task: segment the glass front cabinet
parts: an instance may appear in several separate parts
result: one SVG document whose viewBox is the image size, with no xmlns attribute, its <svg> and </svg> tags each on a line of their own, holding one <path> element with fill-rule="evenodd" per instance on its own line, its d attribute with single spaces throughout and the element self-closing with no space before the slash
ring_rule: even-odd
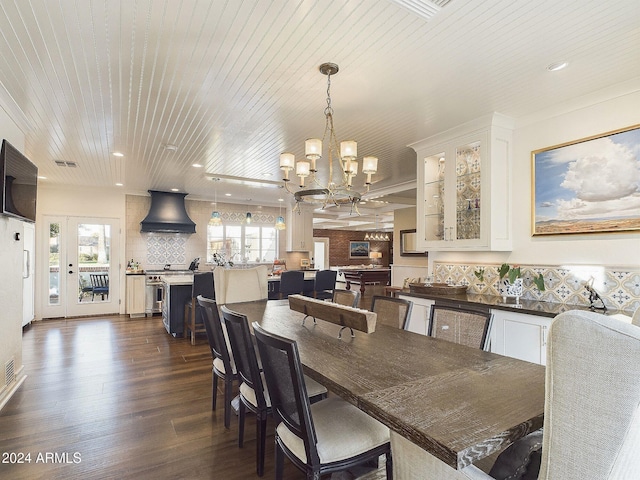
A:
<svg viewBox="0 0 640 480">
<path fill-rule="evenodd" d="M 417 154 L 417 240 L 419 249 L 429 251 L 452 250 L 479 250 L 510 251 L 512 246 L 510 197 L 511 193 L 512 138 L 513 121 L 507 117 L 496 113 L 409 145 Z"/>
</svg>

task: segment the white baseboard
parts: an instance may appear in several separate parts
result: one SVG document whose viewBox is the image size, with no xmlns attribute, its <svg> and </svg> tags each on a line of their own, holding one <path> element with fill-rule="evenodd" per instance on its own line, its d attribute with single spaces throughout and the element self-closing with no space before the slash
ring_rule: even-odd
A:
<svg viewBox="0 0 640 480">
<path fill-rule="evenodd" d="M 0 412 L 22 384 L 23 384 L 27 377 L 27 375 L 21 375 L 20 372 L 17 376 L 16 381 L 11 384 L 6 390 L 2 392 L 0 399 Z"/>
</svg>

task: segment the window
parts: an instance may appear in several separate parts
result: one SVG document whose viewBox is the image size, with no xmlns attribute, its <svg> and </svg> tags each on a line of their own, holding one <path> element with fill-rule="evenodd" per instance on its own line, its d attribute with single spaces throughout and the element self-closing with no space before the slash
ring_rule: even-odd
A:
<svg viewBox="0 0 640 480">
<path fill-rule="evenodd" d="M 270 263 L 277 257 L 278 247 L 278 237 L 276 227 L 268 226 L 244 225 L 229 225 L 213 226 L 207 225 L 207 262 L 213 263 L 213 253 L 223 254 L 225 259 L 237 263 Z"/>
</svg>

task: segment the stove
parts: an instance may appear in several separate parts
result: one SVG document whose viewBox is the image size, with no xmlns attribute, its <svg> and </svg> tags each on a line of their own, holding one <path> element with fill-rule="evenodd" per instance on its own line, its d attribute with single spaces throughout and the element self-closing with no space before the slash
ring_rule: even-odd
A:
<svg viewBox="0 0 640 480">
<path fill-rule="evenodd" d="M 192 270 L 145 270 L 145 314 L 150 315 L 162 312 L 162 305 L 164 296 L 163 287 L 161 279 L 162 276 L 185 275 L 193 274 Z"/>
</svg>

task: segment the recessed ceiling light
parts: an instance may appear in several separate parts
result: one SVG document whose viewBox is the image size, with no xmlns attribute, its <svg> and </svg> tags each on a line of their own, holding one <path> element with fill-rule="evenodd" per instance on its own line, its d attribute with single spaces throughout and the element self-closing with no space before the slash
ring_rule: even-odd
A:
<svg viewBox="0 0 640 480">
<path fill-rule="evenodd" d="M 180 191 L 179 190 L 178 188 L 171 188 L 171 191 L 176 192 Z"/>
<path fill-rule="evenodd" d="M 118 151 L 114 152 L 113 151 L 112 155 L 118 157 L 124 157 L 124 154 L 120 152 L 116 152 Z"/>
<path fill-rule="evenodd" d="M 195 163 L 191 165 L 195 168 L 202 168 L 203 166 L 204 165 L 197 163 Z"/>
<path fill-rule="evenodd" d="M 266 173 L 262 173 L 262 176 L 267 177 L 272 177 L 273 175 L 273 174 L 269 172 L 264 172 Z"/>
<path fill-rule="evenodd" d="M 118 182 L 118 183 L 115 184 L 115 185 L 120 187 L 123 186 L 123 183 Z"/>
<path fill-rule="evenodd" d="M 558 62 L 552 63 L 547 66 L 547 70 L 552 71 L 558 71 L 563 69 L 567 67 L 568 66 L 568 62 L 564 61 L 562 62 Z"/>
<path fill-rule="evenodd" d="M 229 197 L 233 194 L 230 193 L 225 193 L 225 196 Z"/>
<path fill-rule="evenodd" d="M 38 176 L 37 178 L 42 180 L 46 180 L 48 178 L 45 176 Z"/>
<path fill-rule="evenodd" d="M 176 145 L 170 144 L 166 144 L 162 147 L 167 151 L 169 151 L 173 152 L 177 151 L 178 147 Z"/>
<path fill-rule="evenodd" d="M 279 198 L 278 200 L 279 202 L 283 202 L 285 200 L 283 198 Z"/>
</svg>

